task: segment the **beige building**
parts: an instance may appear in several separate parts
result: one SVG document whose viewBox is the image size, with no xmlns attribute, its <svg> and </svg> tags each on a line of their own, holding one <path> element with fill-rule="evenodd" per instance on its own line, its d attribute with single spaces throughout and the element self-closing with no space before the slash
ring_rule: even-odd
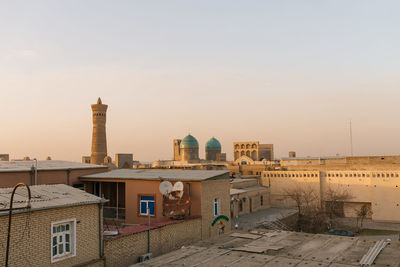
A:
<svg viewBox="0 0 400 267">
<path fill-rule="evenodd" d="M 147 224 L 148 216 L 147 206 L 150 209 L 151 221 L 159 223 L 169 220 L 169 215 L 164 212 L 164 199 L 159 190 L 160 183 L 163 181 L 168 181 L 172 183 L 183 182 L 183 191 L 188 193 L 191 203 L 188 216 L 201 217 L 201 237 L 205 239 L 218 235 L 218 225 L 213 224 L 214 220 L 221 216 L 226 216 L 229 221 L 223 221 L 226 231 L 229 231 L 231 226 L 230 217 L 229 171 L 223 170 L 216 171 L 194 170 L 138 170 L 120 169 L 92 175 L 83 176 L 79 179 L 85 183 L 85 190 L 90 193 L 104 197 L 110 201 L 104 205 L 104 217 L 119 223 L 132 224 Z"/>
<path fill-rule="evenodd" d="M 92 146 L 91 150 L 90 163 L 99 165 L 100 164 L 108 164 L 109 160 L 107 157 L 107 152 L 106 129 L 106 114 L 108 106 L 102 103 L 101 99 L 98 98 L 97 104 L 91 105 L 92 111 L 93 123 Z"/>
<path fill-rule="evenodd" d="M 0 154 L 0 161 L 9 161 L 9 154 Z"/>
<path fill-rule="evenodd" d="M 400 222 L 400 170 L 385 170 L 381 169 L 355 170 L 341 169 L 343 170 L 328 170 L 324 171 L 320 170 L 306 171 L 302 170 L 292 171 L 264 171 L 262 177 L 262 184 L 270 188 L 271 206 L 287 206 L 294 205 L 288 199 L 285 194 L 285 190 L 296 187 L 311 187 L 318 193 L 322 202 L 325 201 L 324 194 L 330 189 L 340 192 L 346 192 L 350 194 L 351 198 L 343 202 L 343 214 L 348 217 L 355 217 L 358 210 L 365 204 L 372 212 L 372 220 L 379 221 Z"/>
<path fill-rule="evenodd" d="M 274 158 L 273 144 L 261 144 L 260 145 L 258 141 L 255 141 L 251 142 L 234 142 L 233 145 L 234 161 L 236 161 L 239 157 L 244 156 L 246 156 L 254 161 L 261 161 L 263 160 L 272 161 Z"/>
<path fill-rule="evenodd" d="M 131 169 L 133 166 L 133 154 L 129 153 L 118 153 L 116 154 L 115 155 L 115 164 L 117 168 L 121 169 Z"/>
<path fill-rule="evenodd" d="M 36 161 L 0 161 L 0 187 L 14 187 L 17 183 L 22 182 L 28 185 L 41 184 L 67 184 L 79 188 L 83 188 L 83 184 L 78 178 L 83 175 L 93 174 L 95 173 L 107 171 L 107 166 L 80 163 L 78 162 L 73 162 L 57 160 L 39 160 L 37 163 L 37 172 L 35 172 Z"/>
<path fill-rule="evenodd" d="M 332 156 L 330 157 L 295 157 L 281 158 L 280 163 L 280 167 L 284 169 L 291 170 L 371 170 L 380 169 L 385 170 L 396 169 L 400 169 L 400 156 Z"/>
<path fill-rule="evenodd" d="M 214 137 L 213 137 L 206 142 L 205 149 L 205 160 L 199 158 L 199 144 L 196 138 L 189 134 L 185 138 L 181 139 L 173 139 L 173 161 L 180 162 L 196 163 L 215 162 L 222 162 L 226 161 L 226 154 L 222 152 L 222 147 L 220 142 Z"/>
<path fill-rule="evenodd" d="M 199 146 L 198 142 L 196 138 L 189 134 L 185 138 L 181 139 L 183 140 L 177 139 L 174 140 L 174 160 L 181 161 L 185 161 L 192 162 L 199 161 Z"/>
<path fill-rule="evenodd" d="M 231 198 L 231 218 L 236 218 L 240 216 L 261 210 L 266 209 L 270 207 L 270 203 L 269 188 L 259 185 L 258 179 L 242 179 L 233 179 L 230 184 L 231 184 L 230 194 Z"/>
<path fill-rule="evenodd" d="M 32 196 L 30 209 L 17 209 L 12 216 L 12 224 L 10 237 L 9 266 L 19 267 L 24 266 L 67 266 L 86 266 L 97 267 L 103 266 L 102 237 L 102 199 L 66 185 L 40 185 L 30 187 Z M 1 266 L 5 261 L 8 222 L 8 210 L 10 203 L 11 188 L 1 188 L 0 193 L 0 238 L 2 242 L 0 249 Z M 18 187 L 14 199 L 13 208 L 21 208 L 25 207 L 28 194 L 25 187 Z"/>
</svg>

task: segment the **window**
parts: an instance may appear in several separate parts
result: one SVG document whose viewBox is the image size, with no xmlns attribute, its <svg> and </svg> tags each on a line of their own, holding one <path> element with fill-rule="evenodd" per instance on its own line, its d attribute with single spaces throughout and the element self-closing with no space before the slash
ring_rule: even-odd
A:
<svg viewBox="0 0 400 267">
<path fill-rule="evenodd" d="M 150 211 L 150 215 L 153 216 L 155 215 L 155 203 L 154 196 L 140 196 L 140 215 L 148 215 L 148 211 Z"/>
<path fill-rule="evenodd" d="M 215 198 L 214 201 L 214 216 L 216 216 L 220 215 L 220 200 L 219 198 Z"/>
<path fill-rule="evenodd" d="M 260 205 L 263 206 L 263 196 L 261 194 L 260 199 Z"/>
<path fill-rule="evenodd" d="M 76 219 L 71 219 L 69 220 L 55 222 L 51 224 L 51 262 L 55 262 L 63 259 L 71 257 L 76 255 L 75 236 L 76 223 Z"/>
<path fill-rule="evenodd" d="M 239 202 L 239 212 L 242 212 L 243 210 L 243 202 L 241 199 Z"/>
</svg>

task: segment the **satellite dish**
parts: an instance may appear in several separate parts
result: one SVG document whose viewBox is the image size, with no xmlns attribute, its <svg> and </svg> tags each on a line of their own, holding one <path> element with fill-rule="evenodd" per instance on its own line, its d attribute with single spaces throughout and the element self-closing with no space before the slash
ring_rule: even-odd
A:
<svg viewBox="0 0 400 267">
<path fill-rule="evenodd" d="M 164 181 L 160 183 L 159 187 L 159 191 L 160 191 L 162 195 L 165 195 L 171 192 L 172 190 L 173 192 L 173 187 L 171 183 L 168 181 Z"/>
<path fill-rule="evenodd" d="M 184 186 L 182 182 L 178 181 L 180 182 L 176 182 L 173 187 L 173 190 L 171 191 L 183 191 Z"/>
</svg>

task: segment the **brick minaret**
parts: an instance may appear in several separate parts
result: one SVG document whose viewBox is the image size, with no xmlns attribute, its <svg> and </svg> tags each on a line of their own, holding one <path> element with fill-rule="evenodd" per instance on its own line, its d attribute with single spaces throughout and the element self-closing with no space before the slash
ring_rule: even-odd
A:
<svg viewBox="0 0 400 267">
<path fill-rule="evenodd" d="M 106 129 L 106 113 L 108 106 L 103 104 L 99 96 L 97 103 L 91 105 L 93 116 L 93 127 L 92 144 L 90 162 L 92 164 L 104 164 L 104 159 L 107 155 Z"/>
</svg>

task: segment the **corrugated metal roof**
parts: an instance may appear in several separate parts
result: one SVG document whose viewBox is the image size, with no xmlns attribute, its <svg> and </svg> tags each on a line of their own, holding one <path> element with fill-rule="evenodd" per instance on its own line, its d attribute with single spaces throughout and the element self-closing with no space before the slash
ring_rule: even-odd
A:
<svg viewBox="0 0 400 267">
<path fill-rule="evenodd" d="M 359 263 L 364 266 L 364 265 L 368 265 L 369 266 L 373 264 L 376 258 L 381 252 L 390 242 L 387 242 L 383 240 L 380 240 L 374 244 L 362 258 Z"/>
<path fill-rule="evenodd" d="M 146 180 L 159 180 L 160 178 L 165 179 L 171 180 L 190 181 L 201 181 L 209 179 L 224 178 L 229 178 L 229 172 L 231 171 L 225 170 L 156 170 L 141 170 L 121 169 L 120 169 L 107 172 L 81 176 L 81 179 L 85 180 L 88 179 L 123 179 Z"/>
<path fill-rule="evenodd" d="M 75 162 L 56 160 L 43 160 L 38 162 L 38 170 L 56 170 L 77 169 L 81 169 L 102 168 L 107 168 L 107 166 L 98 165 Z M 11 172 L 30 171 L 33 165 L 35 167 L 35 161 L 0 161 L 0 172 Z"/>
<path fill-rule="evenodd" d="M 267 189 L 266 187 L 260 186 L 251 186 L 253 187 L 241 188 L 242 189 L 232 188 L 230 190 L 230 195 L 233 195 L 243 193 L 254 191 L 265 189 Z"/>
<path fill-rule="evenodd" d="M 89 204 L 100 203 L 102 199 L 101 198 L 81 190 L 64 184 L 57 184 L 55 185 L 42 185 L 30 186 L 31 194 L 31 210 L 37 210 L 54 208 L 72 206 L 85 205 Z M 25 207 L 28 199 L 28 192 L 26 188 L 21 186 L 16 191 L 13 202 L 13 208 Z M 0 188 L 0 209 L 8 209 L 10 206 L 10 199 L 13 188 Z M 3 215 L 8 214 L 8 211 L 0 211 L 0 216 Z M 19 210 L 23 212 L 28 210 Z"/>
</svg>

